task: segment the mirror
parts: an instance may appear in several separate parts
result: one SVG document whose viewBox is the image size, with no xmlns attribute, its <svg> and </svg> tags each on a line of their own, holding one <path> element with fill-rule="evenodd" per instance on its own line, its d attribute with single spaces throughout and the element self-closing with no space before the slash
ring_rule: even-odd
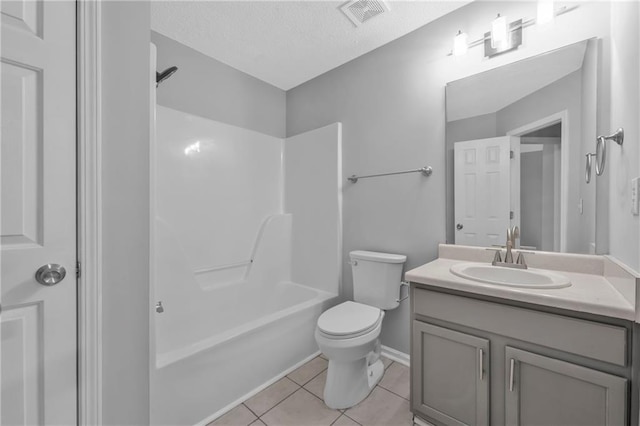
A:
<svg viewBox="0 0 640 426">
<path fill-rule="evenodd" d="M 586 154 L 595 151 L 598 40 L 590 39 L 449 83 L 446 88 L 447 238 L 448 243 L 482 246 L 505 245 L 507 228 L 516 225 L 520 228 L 520 238 L 516 245 L 523 249 L 580 253 L 596 253 L 596 194 L 595 175 L 588 184 L 585 178 Z"/>
</svg>

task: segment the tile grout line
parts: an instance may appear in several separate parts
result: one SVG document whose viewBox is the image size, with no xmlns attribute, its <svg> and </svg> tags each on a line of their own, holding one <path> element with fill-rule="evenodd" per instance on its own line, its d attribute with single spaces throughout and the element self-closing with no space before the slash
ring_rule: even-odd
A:
<svg viewBox="0 0 640 426">
<path fill-rule="evenodd" d="M 251 409 L 249 406 L 245 404 L 246 401 L 238 405 L 244 405 L 246 409 L 247 408 L 255 417 L 256 415 L 256 419 L 259 419 L 259 416 L 252 410 Z"/>
<path fill-rule="evenodd" d="M 342 414 L 357 424 L 361 426 L 363 425 L 357 421 L 346 414 L 346 409 L 345 412 Z"/>
<path fill-rule="evenodd" d="M 342 413 L 338 418 L 331 423 L 331 425 L 334 425 L 340 418 L 344 416 L 345 417 L 349 419 L 355 423 L 360 426 L 362 426 L 361 424 L 348 416 L 346 414 Z"/>
<path fill-rule="evenodd" d="M 270 409 L 265 412 L 262 416 L 261 416 L 257 418 L 268 426 L 268 424 L 262 420 L 262 417 L 272 410 L 285 401 L 301 389 L 310 394 L 314 397 L 320 399 L 323 403 L 324 405 L 324 401 L 316 396 L 316 395 L 299 385 L 299 389 L 298 389 L 289 395 Z M 341 410 L 336 410 L 340 415 L 334 420 L 337 420 L 344 412 L 339 411 Z"/>
<path fill-rule="evenodd" d="M 309 390 L 305 388 L 305 386 L 322 374 L 328 369 L 328 363 L 326 368 L 323 369 L 308 380 L 301 384 L 289 377 L 289 375 L 283 377 L 289 379 L 289 381 L 295 384 L 297 388 L 283 399 L 270 408 L 261 415 L 259 416 L 245 404 L 246 400 L 238 405 L 244 405 L 247 410 L 257 418 L 252 420 L 252 423 L 258 420 L 266 425 L 262 418 L 297 392 L 302 389 L 324 403 L 323 399 L 319 397 Z M 339 413 L 338 417 L 330 424 L 332 425 L 340 419 L 343 415 L 360 426 L 363 426 L 359 422 L 352 418 L 346 413 L 347 409 L 343 410 L 334 410 Z M 380 384 L 382 380 L 382 378 L 371 391 L 372 393 L 376 386 L 406 401 L 410 401 L 408 399 L 385 387 Z M 383 371 L 383 375 L 396 362 L 392 360 Z M 320 358 L 325 359 L 320 356 Z"/>
<path fill-rule="evenodd" d="M 344 413 L 344 411 L 339 409 L 333 409 L 325 405 L 324 400 L 303 387 L 301 388 L 303 389 L 310 394 L 321 401 L 324 406 L 329 409 L 337 411 L 340 415 L 334 420 L 338 421 L 336 420 L 341 417 Z"/>
<path fill-rule="evenodd" d="M 323 398 L 319 397 L 312 392 L 307 389 L 304 386 L 301 388 L 308 392 L 315 397 L 321 401 L 326 407 L 326 405 Z M 347 410 L 345 409 L 335 409 L 338 411 L 342 414 Z M 322 374 L 321 372 L 319 375 Z M 329 408 L 328 406 L 327 408 Z M 323 371 L 324 373 L 324 370 Z"/>
<path fill-rule="evenodd" d="M 377 384 L 376 387 L 379 387 L 401 398 L 407 401 L 409 401 L 409 398 L 405 398 L 405 397 L 379 384 Z"/>
<path fill-rule="evenodd" d="M 326 371 L 328 369 L 323 369 L 323 370 L 304 383 L 304 384 L 300 386 L 303 387 L 307 385 L 316 378 Z"/>
<path fill-rule="evenodd" d="M 324 369 L 310 379 L 302 385 L 301 386 L 303 387 L 310 383 L 312 381 L 316 378 L 323 373 L 328 370 L 328 368 L 324 368 Z"/>
<path fill-rule="evenodd" d="M 297 382 L 289 377 L 289 374 L 283 377 L 287 379 L 296 385 L 298 388 L 295 390 L 290 394 L 263 413 L 261 416 L 257 416 L 259 420 L 263 421 L 262 420 L 262 417 L 286 400 L 298 391 L 298 390 L 303 389 L 308 392 L 315 396 L 314 394 L 303 388 L 305 387 L 303 386 L 307 384 L 319 375 L 323 373 L 327 368 L 325 368 L 319 373 L 312 378 L 303 385 L 298 384 Z M 253 411 L 249 410 L 254 414 Z M 266 424 L 264 421 L 262 422 Z"/>
<path fill-rule="evenodd" d="M 384 369 L 383 375 L 382 377 L 376 386 L 378 386 L 385 390 L 386 390 L 399 397 L 408 401 L 409 401 L 409 398 L 406 398 L 397 393 L 392 390 L 387 388 L 383 385 L 382 386 L 382 381 L 384 378 L 384 374 L 392 365 L 396 363 L 402 367 L 407 368 L 409 368 L 401 364 L 394 361 L 392 361 L 387 368 Z"/>
<path fill-rule="evenodd" d="M 328 360 L 327 362 L 327 366 L 318 373 L 315 375 L 310 379 L 300 386 L 304 387 L 305 386 L 311 381 L 328 369 Z M 284 377 L 287 377 L 292 381 L 297 384 L 299 383 L 295 382 L 296 381 L 288 377 L 288 375 Z M 309 362 L 311 362 L 310 360 Z M 302 365 L 301 367 L 303 367 Z"/>
<path fill-rule="evenodd" d="M 290 379 L 289 380 L 295 384 L 298 388 L 284 398 L 266 411 L 260 416 L 257 418 L 262 421 L 262 417 L 268 413 L 276 407 L 282 403 L 290 397 L 301 389 L 304 389 L 294 381 Z M 264 421 L 263 422 L 263 423 L 267 424 Z M 289 378 L 286 376 L 285 376 L 285 377 Z"/>
<path fill-rule="evenodd" d="M 324 400 L 316 395 L 303 387 L 301 388 L 306 391 L 306 392 L 310 394 L 314 397 L 320 400 L 324 404 Z M 343 413 L 339 410 L 335 410 L 337 411 L 341 413 Z M 328 407 L 327 408 L 334 410 Z M 326 403 L 325 405 L 326 407 Z"/>
</svg>

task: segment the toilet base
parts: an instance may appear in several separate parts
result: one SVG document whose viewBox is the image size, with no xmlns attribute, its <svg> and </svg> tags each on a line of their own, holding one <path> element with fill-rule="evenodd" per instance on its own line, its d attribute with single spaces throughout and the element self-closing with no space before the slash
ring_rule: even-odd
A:
<svg viewBox="0 0 640 426">
<path fill-rule="evenodd" d="M 353 361 L 344 362 L 329 360 L 328 372 L 324 392 L 324 402 L 329 408 L 336 409 L 344 409 L 352 407 L 365 399 L 380 380 L 384 372 L 384 366 L 382 361 L 376 356 L 376 361 L 369 365 L 370 356 Z"/>
</svg>

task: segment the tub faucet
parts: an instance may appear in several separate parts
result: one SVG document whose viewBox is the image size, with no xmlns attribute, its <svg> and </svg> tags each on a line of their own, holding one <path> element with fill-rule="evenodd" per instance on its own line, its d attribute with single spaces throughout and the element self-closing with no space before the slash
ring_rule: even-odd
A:
<svg viewBox="0 0 640 426">
<path fill-rule="evenodd" d="M 157 313 L 163 313 L 164 311 L 164 309 L 161 301 L 158 301 L 156 304 L 155 308 Z"/>
</svg>

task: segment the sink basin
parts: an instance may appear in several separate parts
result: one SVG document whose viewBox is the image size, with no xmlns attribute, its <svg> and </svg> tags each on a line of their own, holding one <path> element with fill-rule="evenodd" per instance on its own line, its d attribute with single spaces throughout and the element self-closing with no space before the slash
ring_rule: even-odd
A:
<svg viewBox="0 0 640 426">
<path fill-rule="evenodd" d="M 451 267 L 450 271 L 457 276 L 471 280 L 490 284 L 522 288 L 543 289 L 549 289 L 562 288 L 571 286 L 570 280 L 566 277 L 560 274 L 544 270 L 530 268 L 528 269 L 517 269 L 478 263 L 460 263 Z"/>
</svg>

